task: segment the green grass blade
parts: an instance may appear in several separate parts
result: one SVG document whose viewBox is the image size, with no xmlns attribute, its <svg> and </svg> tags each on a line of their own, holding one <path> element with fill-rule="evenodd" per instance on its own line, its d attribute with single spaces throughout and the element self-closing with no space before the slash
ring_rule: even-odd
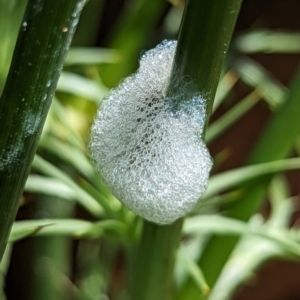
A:
<svg viewBox="0 0 300 300">
<path fill-rule="evenodd" d="M 11 245 L 13 244 L 8 244 L 6 248 L 4 253 L 3 258 L 0 264 L 0 300 L 5 300 L 7 299 L 5 295 L 5 282 L 6 276 L 10 263 L 12 251 L 13 246 Z"/>
<path fill-rule="evenodd" d="M 90 162 L 88 158 L 78 147 L 74 147 L 74 145 L 70 145 L 50 135 L 51 136 L 47 136 L 43 137 L 40 142 L 39 147 L 58 157 L 59 159 L 73 167 L 81 174 L 85 176 L 89 180 L 93 181 L 95 175 L 95 171 Z"/>
<path fill-rule="evenodd" d="M 181 264 L 185 267 L 198 286 L 200 291 L 203 295 L 208 295 L 210 291 L 210 290 L 209 286 L 208 286 L 203 274 L 198 265 L 184 253 L 180 251 L 178 251 L 177 256 L 177 258 Z"/>
<path fill-rule="evenodd" d="M 231 218 L 218 215 L 201 215 L 196 217 L 188 218 L 186 221 L 183 228 L 183 233 L 190 235 L 202 235 L 206 233 L 212 234 L 212 233 L 216 234 L 220 236 L 241 235 L 246 235 L 250 234 L 259 237 L 263 237 L 266 239 L 276 243 L 291 255 L 298 256 L 300 255 L 300 245 L 297 239 L 293 238 L 292 234 L 288 230 L 276 228 L 271 228 L 267 225 L 259 224 L 253 224 Z"/>
<path fill-rule="evenodd" d="M 292 214 L 295 212 L 296 208 L 295 204 L 293 202 L 293 198 L 290 198 L 290 194 L 288 190 L 288 184 L 283 176 L 275 176 L 270 185 L 269 194 L 270 203 L 271 207 L 271 214 L 268 221 L 268 225 L 271 227 L 286 228 L 290 225 Z"/>
<path fill-rule="evenodd" d="M 1 128 L 6 128 L 0 132 L 0 241 L 0 258 L 2 257 L 8 235 L 17 211 L 19 202 L 42 129 L 57 83 L 63 64 L 83 6 L 84 0 L 65 0 L 63 7 L 60 0 L 30 0 L 27 6 L 27 10 L 20 30 L 9 73 L 0 102 L 0 122 Z"/>
<path fill-rule="evenodd" d="M 119 53 L 115 50 L 103 48 L 93 48 L 89 47 L 89 48 L 74 47 L 69 50 L 69 51 L 64 64 L 65 66 L 76 65 L 89 65 L 106 64 L 111 63 L 109 64 L 121 62 L 120 61 L 120 57 Z"/>
<path fill-rule="evenodd" d="M 71 236 L 79 238 L 83 233 L 91 229 L 93 223 L 88 221 L 78 220 L 48 219 L 50 220 L 38 220 L 22 221 L 18 221 L 14 223 L 12 229 L 9 239 L 11 243 L 29 236 L 41 235 L 46 236 L 54 236 L 52 235 L 61 236 Z"/>
<path fill-rule="evenodd" d="M 239 77 L 237 73 L 235 71 L 231 70 L 229 71 L 228 71 L 220 81 L 218 85 L 218 86 L 214 102 L 212 111 L 214 112 L 220 105 L 229 93 L 236 83 L 238 81 Z"/>
<path fill-rule="evenodd" d="M 63 130 L 64 134 L 64 135 L 67 140 L 74 148 L 78 148 L 82 150 L 82 151 L 86 149 L 85 141 L 84 140 L 80 134 L 75 129 L 72 123 L 67 116 L 69 112 L 67 108 L 60 103 L 58 99 L 54 97 L 52 103 L 50 111 L 53 114 L 49 114 L 49 123 L 51 123 L 50 130 L 54 132 L 54 135 L 58 136 L 60 135 L 56 133 L 61 133 Z M 43 144 L 43 139 L 44 135 L 42 135 L 41 139 Z M 51 119 L 52 115 L 54 117 Z"/>
<path fill-rule="evenodd" d="M 252 108 L 260 99 L 260 93 L 256 90 L 255 90 L 243 99 L 225 114 L 209 126 L 206 133 L 206 142 L 209 143 L 211 142 L 219 136 L 226 130 L 231 126 Z"/>
<path fill-rule="evenodd" d="M 221 235 L 240 235 L 251 232 L 251 230 L 247 223 L 229 218 L 219 215 L 200 215 L 195 217 L 187 218 L 183 227 L 183 232 L 188 235 L 197 235 L 197 234 L 201 235 L 207 233 L 215 233 Z"/>
<path fill-rule="evenodd" d="M 122 207 L 122 205 L 120 201 L 112 195 L 110 191 L 106 188 L 99 191 L 96 188 L 86 181 L 82 179 L 80 182 L 80 186 L 95 199 L 100 203 L 105 210 L 107 214 L 109 217 L 113 217 L 119 219 L 121 218 L 121 213 L 120 211 Z"/>
<path fill-rule="evenodd" d="M 234 68 L 239 75 L 242 81 L 255 89 L 258 89 L 264 99 L 268 102 L 271 107 L 275 109 L 279 107 L 285 101 L 287 94 L 287 89 L 277 80 L 265 69 L 260 65 L 253 60 L 248 58 L 237 59 L 234 65 Z"/>
<path fill-rule="evenodd" d="M 32 164 L 32 167 L 36 170 L 46 175 L 60 180 L 72 189 L 76 194 L 76 198 L 77 202 L 95 217 L 102 217 L 105 212 L 100 204 L 90 195 L 83 189 L 78 185 L 66 174 L 53 165 L 37 155 L 36 155 Z"/>
<path fill-rule="evenodd" d="M 300 33 L 296 32 L 283 31 L 261 30 L 255 30 L 246 33 L 238 37 L 235 42 L 235 46 L 239 51 L 250 54 L 251 53 L 261 52 L 272 53 L 300 53 Z"/>
<path fill-rule="evenodd" d="M 62 72 L 61 76 L 58 83 L 57 88 L 58 91 L 68 93 L 80 97 L 90 100 L 94 101 L 99 104 L 108 91 L 106 87 L 102 86 L 95 82 L 82 76 L 71 73 L 66 72 Z"/>
<path fill-rule="evenodd" d="M 87 221 L 75 219 L 46 219 L 42 220 L 18 221 L 13 224 L 11 233 L 9 239 L 10 242 L 14 242 L 23 238 L 31 236 L 67 236 L 72 237 L 77 239 L 85 237 L 90 238 L 98 238 L 103 235 L 104 231 L 114 232 L 120 235 L 124 235 L 126 232 L 126 228 L 124 224 L 118 221 L 112 220 L 108 220 L 96 222 L 95 223 Z"/>
<path fill-rule="evenodd" d="M 234 190 L 234 191 L 226 193 L 222 193 L 222 194 L 211 197 L 210 197 L 208 201 L 204 201 L 198 204 L 198 206 L 192 211 L 191 215 L 203 214 L 204 213 L 214 211 L 216 207 L 236 201 L 240 200 L 243 194 L 243 190 Z"/>
<path fill-rule="evenodd" d="M 76 193 L 68 185 L 64 183 L 60 180 L 53 178 L 36 175 L 29 175 L 25 186 L 25 191 L 28 192 L 46 195 L 51 196 L 58 198 L 67 200 L 72 201 L 76 198 Z"/>
<path fill-rule="evenodd" d="M 292 158 L 290 159 L 282 160 L 252 165 L 228 171 L 215 175 L 210 178 L 209 186 L 203 198 L 205 199 L 215 195 L 224 189 L 228 189 L 238 185 L 244 182 L 264 175 L 269 174 L 280 172 L 288 170 L 294 170 L 300 168 L 300 158 Z"/>
</svg>

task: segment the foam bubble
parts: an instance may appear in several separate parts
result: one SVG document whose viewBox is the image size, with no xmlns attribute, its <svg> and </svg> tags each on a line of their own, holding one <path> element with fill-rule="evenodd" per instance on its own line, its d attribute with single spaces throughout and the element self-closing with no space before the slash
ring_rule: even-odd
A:
<svg viewBox="0 0 300 300">
<path fill-rule="evenodd" d="M 176 41 L 164 41 L 155 48 L 143 54 L 140 61 L 140 67 L 137 72 L 126 79 L 104 99 L 98 112 L 93 126 L 90 147 L 92 158 L 96 167 L 102 175 L 104 180 L 114 195 L 135 213 L 150 221 L 160 224 L 168 224 L 185 215 L 195 207 L 207 187 L 209 174 L 212 164 L 211 158 L 202 137 L 205 120 L 204 112 L 206 101 L 199 95 L 190 95 L 187 88 L 188 84 L 181 84 L 180 90 L 172 99 L 165 96 L 170 74 L 176 46 Z M 182 103 L 174 110 L 174 103 Z"/>
</svg>

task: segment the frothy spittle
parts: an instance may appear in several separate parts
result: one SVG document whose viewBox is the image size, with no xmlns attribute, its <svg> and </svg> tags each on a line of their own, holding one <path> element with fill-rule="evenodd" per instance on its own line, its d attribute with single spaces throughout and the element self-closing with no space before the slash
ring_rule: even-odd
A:
<svg viewBox="0 0 300 300">
<path fill-rule="evenodd" d="M 160 224 L 168 224 L 185 215 L 195 207 L 207 187 L 209 174 L 212 164 L 211 158 L 205 144 L 201 138 L 205 121 L 205 99 L 199 95 L 190 95 L 187 90 L 188 85 L 181 82 L 177 94 L 171 98 L 166 97 L 170 74 L 176 46 L 176 41 L 164 41 L 154 49 L 143 54 L 140 61 L 140 67 L 137 72 L 126 79 L 103 100 L 92 128 L 92 135 L 90 145 L 91 155 L 95 165 L 113 194 L 131 210 L 145 219 Z M 173 103 L 181 103 L 176 110 L 174 110 Z"/>
</svg>

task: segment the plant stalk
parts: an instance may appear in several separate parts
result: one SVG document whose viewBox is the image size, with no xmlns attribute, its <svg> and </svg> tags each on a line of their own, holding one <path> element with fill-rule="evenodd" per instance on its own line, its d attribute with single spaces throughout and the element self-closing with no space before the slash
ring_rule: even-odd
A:
<svg viewBox="0 0 300 300">
<path fill-rule="evenodd" d="M 188 0 L 185 9 L 180 30 L 177 49 L 172 70 L 170 82 L 177 82 L 187 77 L 190 79 L 189 92 L 202 95 L 207 104 L 206 117 L 206 122 L 208 122 L 223 64 L 240 6 L 242 0 Z M 136 300 L 166 300 L 170 298 L 172 287 L 172 274 L 176 250 L 180 239 L 183 220 L 182 218 L 171 225 L 165 226 L 161 226 L 145 221 L 143 229 L 142 236 L 137 253 L 136 264 L 134 268 L 131 299 Z M 168 97 L 177 93 L 176 89 L 168 91 Z"/>
<path fill-rule="evenodd" d="M 216 0 L 199 0 L 197 1 L 189 0 L 186 5 L 179 34 L 178 43 L 173 65 L 171 79 L 176 81 L 187 78 L 191 83 L 189 87 L 191 93 L 199 94 L 205 99 L 207 107 L 206 112 L 206 123 L 208 123 L 221 73 L 221 72 L 238 14 L 242 0 L 224 0 L 220 1 Z M 170 91 L 171 94 L 178 91 Z"/>
<path fill-rule="evenodd" d="M 171 293 L 172 283 L 172 276 L 174 261 L 174 256 L 180 240 L 183 221 L 181 218 L 171 225 L 162 226 L 146 221 L 144 221 L 143 231 L 135 263 L 131 300 L 151 300 L 155 299 L 160 300 L 167 300 Z"/>
<path fill-rule="evenodd" d="M 62 5 L 61 0 L 29 0 L 20 30 L 9 73 L 0 102 L 0 125 L 2 129 L 0 133 L 0 260 L 3 254 L 9 233 L 16 214 L 25 183 L 43 126 L 57 83 L 63 64 L 66 55 L 83 7 L 84 0 L 65 0 Z"/>
</svg>

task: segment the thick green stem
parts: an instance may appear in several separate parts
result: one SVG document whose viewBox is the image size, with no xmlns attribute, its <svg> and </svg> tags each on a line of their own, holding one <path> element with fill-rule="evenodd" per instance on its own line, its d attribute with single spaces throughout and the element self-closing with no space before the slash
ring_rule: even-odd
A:
<svg viewBox="0 0 300 300">
<path fill-rule="evenodd" d="M 61 0 L 30 0 L 22 23 L 13 57 L 12 63 L 0 103 L 0 125 L 2 129 L 0 133 L 0 259 L 2 256 L 8 235 L 16 214 L 19 202 L 43 126 L 70 43 L 79 19 L 79 17 L 85 0 L 65 0 L 62 5 Z"/>
<path fill-rule="evenodd" d="M 241 2 L 241 0 L 189 0 L 186 5 L 179 36 L 178 44 L 171 76 L 171 81 L 177 82 L 188 77 L 192 83 L 189 86 L 189 92 L 202 95 L 207 102 L 206 121 L 208 121 L 221 71 Z M 174 259 L 180 236 L 183 221 L 182 219 L 169 226 L 161 226 L 147 222 L 144 223 L 141 242 L 138 250 L 132 286 L 132 300 L 164 300 L 169 299 L 171 288 Z M 169 95 L 176 94 L 176 89 L 168 91 Z"/>
<path fill-rule="evenodd" d="M 174 262 L 174 255 L 180 239 L 183 219 L 179 219 L 174 224 L 167 226 L 161 226 L 145 221 L 144 225 L 142 238 L 138 250 L 137 258 L 135 262 L 136 266 L 134 273 L 131 300 L 154 300 L 167 300 L 171 292 L 172 274 Z"/>
<path fill-rule="evenodd" d="M 172 73 L 172 77 L 175 81 L 179 78 L 191 80 L 191 85 L 189 85 L 190 92 L 199 93 L 206 100 L 207 106 L 207 122 L 208 122 L 225 57 L 228 49 L 233 30 L 239 11 L 242 0 L 201 0 L 195 1 L 191 0 L 187 2 L 179 34 L 178 43 Z"/>
</svg>

